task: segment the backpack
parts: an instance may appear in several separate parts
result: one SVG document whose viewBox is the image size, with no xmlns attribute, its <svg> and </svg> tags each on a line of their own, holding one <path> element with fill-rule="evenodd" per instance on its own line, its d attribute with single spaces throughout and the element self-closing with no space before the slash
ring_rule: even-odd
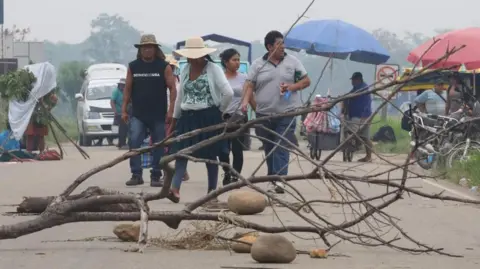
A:
<svg viewBox="0 0 480 269">
<path fill-rule="evenodd" d="M 394 131 L 392 127 L 388 125 L 384 125 L 386 126 L 382 126 L 374 135 L 372 139 L 372 141 L 377 142 L 392 143 L 396 143 L 396 137 Z"/>
</svg>

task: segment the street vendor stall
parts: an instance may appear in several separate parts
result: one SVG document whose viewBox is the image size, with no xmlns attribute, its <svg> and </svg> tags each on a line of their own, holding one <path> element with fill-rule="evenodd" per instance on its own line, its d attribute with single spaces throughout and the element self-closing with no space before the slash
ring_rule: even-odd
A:
<svg viewBox="0 0 480 269">
<path fill-rule="evenodd" d="M 329 57 L 331 66 L 334 59 L 350 60 L 356 62 L 377 65 L 387 62 L 390 57 L 389 52 L 368 32 L 349 23 L 338 20 L 312 20 L 296 26 L 285 36 L 284 44 L 286 48 L 296 51 L 304 51 L 308 54 Z M 353 153 L 356 148 L 346 146 L 343 150 L 344 156 L 344 161 L 351 161 Z M 338 142 L 332 145 L 330 142 L 327 149 L 323 143 L 315 143 L 313 152 L 331 149 L 332 146 L 337 146 Z M 311 137 L 321 135 L 326 132 L 321 129 L 310 128 L 309 139 L 313 141 Z M 348 120 L 342 123 L 342 131 L 338 130 L 337 134 L 342 137 L 347 137 L 351 132 L 346 131 L 345 124 Z M 318 85 L 318 81 L 312 93 L 308 99 L 310 100 Z M 335 132 L 333 128 L 330 132 Z"/>
</svg>

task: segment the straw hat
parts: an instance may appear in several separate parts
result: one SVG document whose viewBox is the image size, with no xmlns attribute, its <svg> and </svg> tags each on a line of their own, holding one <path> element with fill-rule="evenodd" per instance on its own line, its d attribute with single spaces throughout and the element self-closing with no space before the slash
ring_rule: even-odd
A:
<svg viewBox="0 0 480 269">
<path fill-rule="evenodd" d="M 177 67 L 177 68 L 179 67 L 179 63 L 178 62 L 174 57 L 172 54 L 168 54 L 166 55 L 165 56 L 165 61 L 167 62 L 171 65 L 173 65 Z"/>
<path fill-rule="evenodd" d="M 193 37 L 186 40 L 185 45 L 183 49 L 176 50 L 175 53 L 181 56 L 192 59 L 197 59 L 205 56 L 217 50 L 214 48 L 209 48 L 205 46 L 204 41 L 201 37 Z"/>
<path fill-rule="evenodd" d="M 135 48 L 138 48 L 145 45 L 152 45 L 159 46 L 161 45 L 157 43 L 155 35 L 151 34 L 146 34 L 141 36 L 140 43 L 134 45 Z"/>
</svg>

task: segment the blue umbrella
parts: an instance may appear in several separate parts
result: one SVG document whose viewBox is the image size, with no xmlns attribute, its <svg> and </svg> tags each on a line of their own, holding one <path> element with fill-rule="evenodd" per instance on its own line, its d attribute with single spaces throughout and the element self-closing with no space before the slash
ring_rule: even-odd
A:
<svg viewBox="0 0 480 269">
<path fill-rule="evenodd" d="M 349 58 L 352 61 L 378 65 L 386 62 L 390 57 L 389 53 L 371 34 L 364 30 L 351 24 L 338 20 L 314 20 L 295 26 L 285 38 L 284 43 L 286 48 L 297 51 L 305 50 L 309 54 L 331 57 L 339 59 L 345 59 Z"/>
</svg>

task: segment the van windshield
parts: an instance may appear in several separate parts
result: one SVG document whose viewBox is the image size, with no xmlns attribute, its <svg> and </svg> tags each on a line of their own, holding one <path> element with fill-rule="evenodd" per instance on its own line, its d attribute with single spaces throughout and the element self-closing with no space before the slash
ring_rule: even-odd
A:
<svg viewBox="0 0 480 269">
<path fill-rule="evenodd" d="M 87 90 L 86 95 L 86 99 L 89 100 L 99 100 L 110 99 L 114 90 L 117 88 L 117 84 L 113 84 L 109 85 L 100 85 L 90 86 Z"/>
</svg>

